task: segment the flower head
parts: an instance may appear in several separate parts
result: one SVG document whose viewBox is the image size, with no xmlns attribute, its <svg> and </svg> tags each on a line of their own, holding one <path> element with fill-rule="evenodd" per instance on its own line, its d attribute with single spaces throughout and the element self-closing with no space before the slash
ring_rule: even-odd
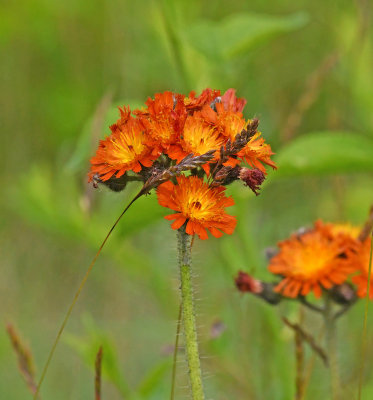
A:
<svg viewBox="0 0 373 400">
<path fill-rule="evenodd" d="M 294 298 L 300 295 L 305 296 L 312 290 L 316 297 L 320 297 L 322 292 L 322 288 L 329 289 L 335 285 L 342 284 L 355 269 L 347 259 L 346 254 L 352 246 L 353 238 L 343 234 L 333 234 L 329 224 L 325 225 L 319 220 L 315 225 L 314 229 L 306 231 L 301 234 L 294 234 L 290 238 L 279 243 L 280 252 L 270 260 L 269 270 L 273 273 L 283 276 L 282 281 L 278 284 L 275 290 L 282 293 L 284 296 Z"/>
<path fill-rule="evenodd" d="M 219 155 L 219 150 L 222 144 L 226 141 L 224 137 L 220 135 L 214 128 L 204 124 L 200 116 L 200 113 L 196 112 L 193 116 L 188 116 L 185 123 L 182 136 L 176 144 L 171 146 L 170 147 L 167 153 L 171 159 L 176 159 L 178 163 L 189 154 L 201 155 L 211 150 L 216 150 L 216 155 L 215 160 Z"/>
<path fill-rule="evenodd" d="M 131 117 L 129 108 L 120 109 L 121 117 L 116 123 L 110 127 L 112 134 L 105 139 L 101 140 L 95 156 L 91 158 L 91 168 L 89 176 L 91 181 L 93 175 L 98 174 L 101 181 L 106 181 L 113 177 L 119 178 L 126 172 L 130 170 L 137 172 L 141 171 L 142 166 L 151 167 L 153 160 L 157 158 L 159 153 L 147 145 L 147 136 L 143 131 L 141 124 L 135 118 Z"/>
<path fill-rule="evenodd" d="M 167 150 L 170 145 L 177 142 L 183 129 L 187 114 L 184 102 L 184 97 L 181 95 L 175 95 L 171 92 L 168 91 L 156 94 L 154 100 L 150 98 L 146 101 L 147 109 L 134 112 L 140 119 L 145 129 L 149 136 L 149 145 L 156 147 L 160 145 L 163 150 Z"/>
<path fill-rule="evenodd" d="M 244 148 L 238 153 L 238 157 L 247 162 L 251 167 L 260 169 L 264 174 L 266 171 L 264 164 L 268 165 L 274 169 L 277 168 L 276 164 L 271 160 L 271 156 L 275 153 L 273 153 L 269 144 L 265 143 L 265 140 L 261 137 L 261 133 L 257 132 L 250 140 Z"/>
<path fill-rule="evenodd" d="M 202 239 L 208 239 L 207 228 L 214 237 L 221 237 L 223 233 L 232 234 L 235 228 L 236 222 L 236 218 L 225 213 L 225 208 L 234 205 L 233 199 L 225 196 L 225 188 L 221 186 L 212 188 L 200 178 L 193 176 L 186 177 L 182 175 L 176 178 L 177 184 L 175 185 L 169 181 L 162 184 L 157 188 L 158 201 L 160 205 L 164 206 L 176 211 L 176 214 L 167 215 L 165 218 L 169 220 L 174 220 L 171 226 L 174 229 L 179 229 L 186 221 L 186 233 L 192 235 L 196 234 Z"/>
<path fill-rule="evenodd" d="M 216 111 L 206 104 L 202 109 L 200 114 L 205 124 L 211 127 L 221 135 L 233 142 L 238 134 L 247 127 L 252 120 L 246 121 L 241 112 L 246 102 L 244 99 L 237 99 L 234 94 L 228 90 L 222 97 L 222 102 L 215 104 Z M 244 148 L 239 152 L 235 158 L 231 158 L 225 164 L 233 167 L 243 161 L 247 162 L 251 167 L 260 169 L 264 174 L 266 171 L 264 164 L 268 165 L 274 169 L 277 168 L 276 164 L 271 160 L 271 156 L 274 154 L 269 144 L 266 144 L 260 132 L 256 132 L 250 139 Z"/>
</svg>

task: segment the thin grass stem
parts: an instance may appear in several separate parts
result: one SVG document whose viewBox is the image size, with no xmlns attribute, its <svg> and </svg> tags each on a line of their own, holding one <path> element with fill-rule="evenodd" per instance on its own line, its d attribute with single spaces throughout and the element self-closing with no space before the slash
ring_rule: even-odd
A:
<svg viewBox="0 0 373 400">
<path fill-rule="evenodd" d="M 370 255 L 369 260 L 368 278 L 367 283 L 367 290 L 365 306 L 364 317 L 363 327 L 362 340 L 362 346 L 361 363 L 359 377 L 358 396 L 358 400 L 361 400 L 362 392 L 362 387 L 366 355 L 367 339 L 366 341 L 367 331 L 367 320 L 369 303 L 370 291 L 371 272 L 372 268 L 372 264 L 373 242 L 373 238 L 371 237 Z"/>
<path fill-rule="evenodd" d="M 51 349 L 41 375 L 41 377 L 37 387 L 34 395 L 33 400 L 37 400 L 43 382 L 49 366 L 59 341 L 62 334 L 72 312 L 81 292 L 84 287 L 93 267 L 97 260 L 102 250 L 110 236 L 113 231 L 123 216 L 133 203 L 144 193 L 142 189 L 130 202 L 125 208 L 115 222 L 104 239 L 92 261 L 87 270 L 78 288 L 70 305 L 59 330 Z"/>
</svg>

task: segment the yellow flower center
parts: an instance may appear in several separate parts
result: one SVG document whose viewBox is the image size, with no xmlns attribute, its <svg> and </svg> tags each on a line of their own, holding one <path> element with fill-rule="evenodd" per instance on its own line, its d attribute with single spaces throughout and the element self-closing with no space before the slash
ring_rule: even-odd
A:
<svg viewBox="0 0 373 400">
<path fill-rule="evenodd" d="M 142 140 L 143 138 L 135 129 L 131 128 L 125 131 L 120 131 L 119 135 L 114 136 L 111 141 L 112 141 L 113 146 L 110 152 L 110 158 L 109 164 L 113 167 L 120 165 L 124 165 L 133 162 L 144 151 L 145 147 Z"/>
</svg>

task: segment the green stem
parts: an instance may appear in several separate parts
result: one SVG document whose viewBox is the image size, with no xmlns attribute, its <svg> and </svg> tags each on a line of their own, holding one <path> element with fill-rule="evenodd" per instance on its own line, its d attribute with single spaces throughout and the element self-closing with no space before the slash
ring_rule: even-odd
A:
<svg viewBox="0 0 373 400">
<path fill-rule="evenodd" d="M 326 344 L 328 355 L 330 375 L 330 382 L 331 388 L 332 400 L 340 400 L 340 385 L 338 367 L 337 347 L 336 330 L 336 319 L 334 318 L 332 306 L 332 300 L 328 294 L 326 294 L 326 298 L 324 312 L 323 311 L 324 316 L 326 335 Z"/>
<path fill-rule="evenodd" d="M 178 240 L 179 262 L 181 281 L 181 292 L 182 318 L 187 360 L 189 372 L 189 376 L 192 398 L 192 400 L 204 400 L 204 395 L 202 383 L 202 378 L 199 353 L 198 348 L 196 325 L 193 294 L 193 290 L 191 272 L 191 236 L 186 234 L 184 226 L 178 230 Z"/>
</svg>

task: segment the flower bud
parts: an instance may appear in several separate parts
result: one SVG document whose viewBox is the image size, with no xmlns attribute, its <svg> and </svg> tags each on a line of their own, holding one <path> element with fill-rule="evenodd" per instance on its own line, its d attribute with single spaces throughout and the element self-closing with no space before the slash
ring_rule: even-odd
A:
<svg viewBox="0 0 373 400">
<path fill-rule="evenodd" d="M 278 304 L 282 299 L 282 295 L 274 291 L 275 284 L 264 282 L 256 279 L 246 273 L 242 271 L 239 271 L 237 276 L 235 279 L 235 283 L 238 290 L 244 293 L 246 292 L 251 293 L 261 298 L 268 303 L 274 305 Z"/>
<path fill-rule="evenodd" d="M 245 186 L 249 186 L 253 192 L 257 195 L 259 194 L 260 185 L 262 184 L 265 179 L 265 175 L 264 174 L 261 170 L 257 169 L 255 169 L 241 168 L 239 175 L 239 178 L 244 182 Z"/>
</svg>

